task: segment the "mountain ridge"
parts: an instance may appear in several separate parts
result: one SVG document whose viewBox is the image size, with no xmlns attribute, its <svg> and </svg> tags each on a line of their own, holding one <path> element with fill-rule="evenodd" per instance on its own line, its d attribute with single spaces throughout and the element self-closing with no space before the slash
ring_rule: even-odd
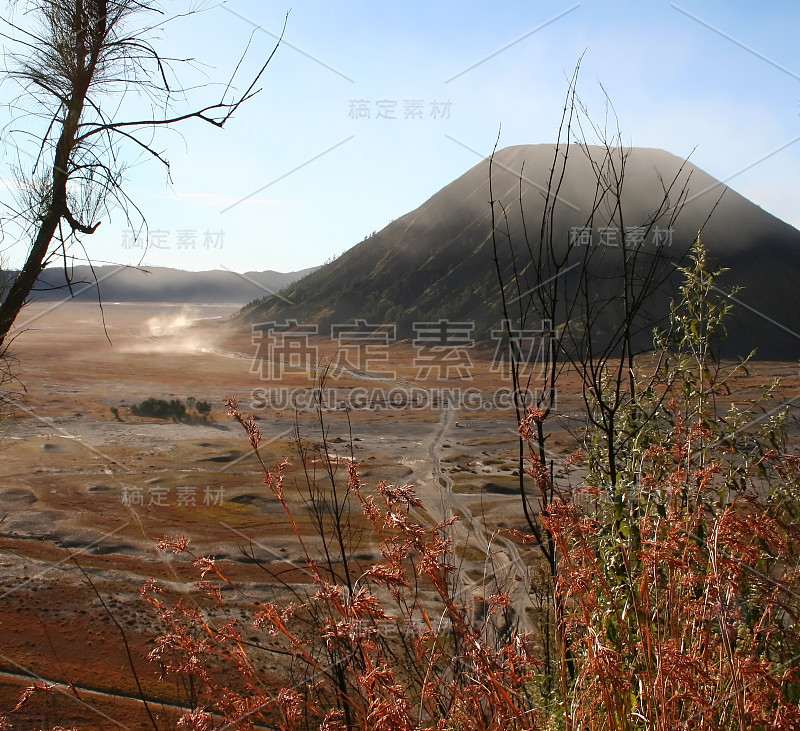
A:
<svg viewBox="0 0 800 731">
<path fill-rule="evenodd" d="M 49 301 L 72 298 L 78 301 L 137 302 L 211 303 L 242 304 L 264 296 L 270 296 L 314 271 L 316 267 L 286 273 L 271 271 L 239 273 L 227 270 L 210 270 L 194 272 L 166 267 L 130 267 L 111 265 L 94 266 L 78 265 L 71 269 L 72 293 L 68 286 L 63 268 L 49 267 L 42 272 L 32 293 L 31 301 Z M 5 271 L 4 276 L 13 277 L 17 272 Z"/>
<path fill-rule="evenodd" d="M 236 320 L 239 325 L 290 319 L 328 325 L 362 319 L 373 324 L 396 323 L 407 338 L 415 321 L 435 321 L 442 318 L 475 323 L 476 337 L 485 338 L 500 321 L 500 286 L 493 257 L 488 159 L 478 163 L 414 209 L 310 275 L 281 291 L 281 298 L 267 297 L 248 304 Z M 704 242 L 716 263 L 732 270 L 724 277 L 725 295 L 736 284 L 744 284 L 743 306 L 730 323 L 726 354 L 745 354 L 756 346 L 759 358 L 796 358 L 800 353 L 799 301 L 791 282 L 800 272 L 800 233 L 696 166 L 660 148 L 629 148 L 621 196 L 627 216 L 622 225 L 611 215 L 595 214 L 592 247 L 601 230 L 644 227 L 648 222 L 653 210 L 665 192 L 672 208 L 655 223 L 670 240 L 662 249 L 670 267 L 681 261 L 702 226 Z M 506 289 L 516 267 L 528 287 L 538 287 L 529 263 L 521 255 L 526 228 L 529 242 L 537 237 L 544 196 L 555 145 L 519 145 L 498 150 L 493 159 L 492 198 L 502 204 L 496 208 L 501 231 L 499 264 Z M 603 147 L 572 147 L 553 225 L 559 246 L 565 246 L 571 231 L 582 227 L 593 204 L 591 186 L 594 182 L 596 159 Z M 606 238 L 607 249 L 595 256 L 599 278 L 613 270 L 613 247 Z M 664 311 L 680 282 L 674 276 L 652 305 Z"/>
</svg>

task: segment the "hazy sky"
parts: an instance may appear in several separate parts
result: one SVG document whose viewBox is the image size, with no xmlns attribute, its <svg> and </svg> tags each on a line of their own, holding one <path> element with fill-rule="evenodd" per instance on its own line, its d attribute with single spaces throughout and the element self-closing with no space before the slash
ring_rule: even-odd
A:
<svg viewBox="0 0 800 731">
<path fill-rule="evenodd" d="M 800 49 L 800 4 L 791 1 L 755 3 L 750 0 L 637 0 L 458 2 L 274 1 L 232 0 L 203 4 L 207 11 L 167 25 L 157 46 L 170 56 L 198 58 L 212 82 L 226 81 L 254 29 L 250 50 L 240 70 L 240 83 L 265 60 L 289 12 L 284 42 L 261 82 L 262 89 L 222 131 L 194 120 L 155 140 L 173 165 L 171 185 L 157 162 L 142 160 L 129 171 L 128 191 L 149 220 L 150 250 L 132 247 L 124 218 L 118 214 L 84 242 L 91 257 L 109 262 L 172 266 L 186 269 L 293 270 L 323 263 L 417 206 L 490 153 L 501 124 L 500 146 L 554 141 L 568 77 L 584 51 L 579 90 L 593 117 L 601 122 L 605 113 L 601 82 L 614 105 L 625 141 L 631 145 L 663 148 L 690 160 L 778 217 L 800 227 Z M 17 265 L 22 251 L 5 241 L 7 258 Z M 164 2 L 173 13 L 199 3 Z M 6 125 L 10 110 L 0 111 Z M 218 87 L 205 89 L 212 98 Z"/>
</svg>

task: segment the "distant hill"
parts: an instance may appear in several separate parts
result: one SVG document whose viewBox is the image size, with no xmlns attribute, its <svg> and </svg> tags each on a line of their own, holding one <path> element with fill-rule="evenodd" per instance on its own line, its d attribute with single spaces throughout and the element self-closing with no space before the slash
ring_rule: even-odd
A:
<svg viewBox="0 0 800 731">
<path fill-rule="evenodd" d="M 310 268 L 298 272 L 283 273 L 272 271 L 239 273 L 222 270 L 194 272 L 161 267 L 143 268 L 108 266 L 94 266 L 94 272 L 87 266 L 75 266 L 71 273 L 72 291 L 77 301 L 98 301 L 98 291 L 104 302 L 162 302 L 185 303 L 244 303 L 273 294 L 290 285 L 316 269 Z M 42 273 L 31 296 L 31 301 L 42 300 L 47 301 L 64 299 L 70 296 L 63 269 L 52 265 Z"/>
<path fill-rule="evenodd" d="M 266 297 L 249 304 L 239 315 L 239 325 L 291 319 L 327 325 L 363 319 L 372 324 L 397 323 L 399 338 L 411 336 L 413 321 L 435 321 L 441 318 L 476 323 L 475 335 L 484 339 L 501 322 L 500 287 L 493 259 L 488 166 L 486 159 L 431 197 L 428 201 L 312 274 L 282 290 L 281 297 Z M 800 272 L 800 233 L 693 165 L 661 149 L 632 148 L 628 157 L 622 196 L 626 228 L 647 225 L 669 182 L 677 175 L 677 184 L 670 193 L 671 203 L 684 202 L 680 216 L 673 223 L 667 214 L 655 223 L 660 235 L 670 237 L 659 266 L 670 277 L 649 304 L 653 319 L 667 314 L 669 301 L 681 281 L 675 267 L 703 225 L 703 241 L 718 264 L 732 270 L 719 281 L 726 293 L 736 284 L 744 288 L 736 297 L 743 303 L 730 321 L 724 355 L 745 354 L 755 347 L 760 358 L 797 359 L 800 352 L 800 296 L 795 283 Z M 509 298 L 515 293 L 509 284 L 516 265 L 522 292 L 539 285 L 524 240 L 523 218 L 532 250 L 538 245 L 543 196 L 554 153 L 552 144 L 509 147 L 495 154 L 493 198 L 502 202 L 507 215 L 498 219 L 500 251 L 500 265 Z M 555 247 L 564 247 L 593 207 L 595 177 L 592 166 L 600 158 L 601 148 L 589 148 L 589 155 L 573 145 L 553 227 Z M 615 260 L 611 247 L 594 258 L 599 292 L 614 293 Z M 614 243 L 600 229 L 611 228 L 612 213 L 599 209 L 595 217 L 589 245 L 597 247 Z M 614 327 L 614 308 L 596 323 L 597 333 Z M 655 248 L 649 238 L 642 243 L 643 253 Z M 645 348 L 651 337 L 649 328 L 640 340 Z M 709 220 L 709 214 L 724 190 L 724 196 Z M 576 280 L 564 277 L 565 288 Z"/>
</svg>

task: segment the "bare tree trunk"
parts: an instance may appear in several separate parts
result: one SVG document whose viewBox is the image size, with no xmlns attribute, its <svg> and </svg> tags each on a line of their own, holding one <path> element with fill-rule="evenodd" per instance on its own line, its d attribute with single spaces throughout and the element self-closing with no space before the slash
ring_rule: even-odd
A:
<svg viewBox="0 0 800 731">
<path fill-rule="evenodd" d="M 0 348 L 5 343 L 17 317 L 53 253 L 53 242 L 57 239 L 66 259 L 67 241 L 79 234 L 93 235 L 100 224 L 79 220 L 109 209 L 110 202 L 119 203 L 125 212 L 136 208 L 122 189 L 115 145 L 121 139 L 134 144 L 168 167 L 166 158 L 139 135 L 195 117 L 222 128 L 243 102 L 259 92 L 253 89 L 280 45 L 282 36 L 245 91 L 230 98 L 233 76 L 225 87 L 218 102 L 171 117 L 122 120 L 109 117 L 103 110 L 105 95 L 139 90 L 170 108 L 172 99 L 180 97 L 179 91 L 166 80 L 169 64 L 147 40 L 147 30 L 133 28 L 126 36 L 126 18 L 150 13 L 163 14 L 152 0 L 43 0 L 31 3 L 31 14 L 41 29 L 22 29 L 9 20 L 1 21 L 20 36 L 20 52 L 8 51 L 10 62 L 3 75 L 17 82 L 22 90 L 16 104 L 27 115 L 44 123 L 32 179 L 49 181 L 44 191 L 27 179 L 20 181 L 30 185 L 31 202 L 27 225 L 35 233 L 23 267 L 16 276 L 0 306 Z M 154 28 L 169 22 L 160 18 Z M 4 35 L 13 44 L 13 35 Z"/>
</svg>

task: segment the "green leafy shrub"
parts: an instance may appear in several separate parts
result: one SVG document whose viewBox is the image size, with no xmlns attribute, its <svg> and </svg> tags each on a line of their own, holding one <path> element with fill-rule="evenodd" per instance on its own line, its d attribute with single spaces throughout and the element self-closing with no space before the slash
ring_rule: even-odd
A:
<svg viewBox="0 0 800 731">
<path fill-rule="evenodd" d="M 730 380 L 745 364 L 724 367 L 714 356 L 714 338 L 722 336 L 729 305 L 715 296 L 717 272 L 709 271 L 705 250 L 697 239 L 669 331 L 659 336 L 655 370 L 635 373 L 635 383 L 648 385 L 629 393 L 619 415 L 615 446 L 615 481 L 609 484 L 608 452 L 598 426 L 589 426 L 582 451 L 571 460 L 589 472 L 572 491 L 558 491 L 544 521 L 558 548 L 559 558 L 554 597 L 563 610 L 560 625 L 565 661 L 561 667 L 565 726 L 575 729 L 729 729 L 800 728 L 800 658 L 800 525 L 800 457 L 788 452 L 784 429 L 785 409 L 768 408 L 776 387 L 768 386 L 761 401 L 744 405 L 731 396 Z M 531 474 L 548 483 L 550 477 L 540 464 L 533 414 L 520 429 L 530 444 Z"/>
<path fill-rule="evenodd" d="M 187 418 L 187 410 L 182 401 L 175 399 L 168 401 L 151 397 L 137 405 L 131 406 L 130 410 L 133 415 L 161 419 L 171 419 L 176 422 L 183 421 Z"/>
</svg>

